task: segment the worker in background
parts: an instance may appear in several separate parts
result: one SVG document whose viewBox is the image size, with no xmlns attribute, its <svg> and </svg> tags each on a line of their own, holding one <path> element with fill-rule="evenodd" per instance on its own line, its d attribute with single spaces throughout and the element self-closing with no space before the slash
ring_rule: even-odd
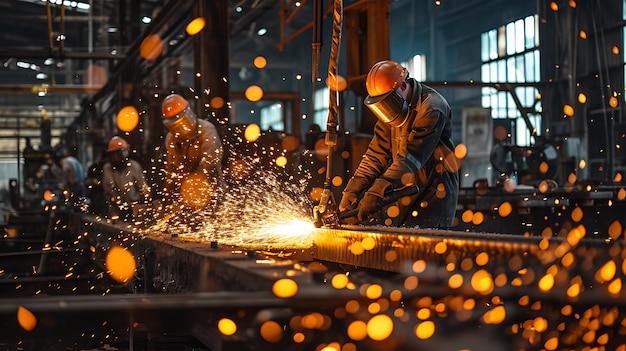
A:
<svg viewBox="0 0 626 351">
<path fill-rule="evenodd" d="M 107 151 L 107 157 L 108 161 L 104 164 L 102 172 L 102 185 L 104 193 L 109 205 L 109 217 L 113 219 L 129 220 L 133 219 L 133 210 L 137 210 L 138 206 L 148 203 L 151 197 L 151 190 L 146 181 L 143 169 L 137 161 L 129 158 L 130 152 L 130 146 L 126 140 L 118 136 L 114 136 L 109 141 Z"/>
<path fill-rule="evenodd" d="M 459 188 L 458 168 L 451 132 L 451 110 L 445 98 L 432 88 L 410 78 L 406 68 L 391 60 L 384 60 L 373 65 L 366 78 L 367 96 L 363 103 L 379 118 L 374 129 L 374 135 L 358 167 L 344 189 L 339 209 L 343 211 L 356 206 L 358 210 L 358 221 L 373 224 L 393 226 L 440 228 L 451 228 L 455 215 Z M 406 196 L 391 204 L 385 204 L 384 198 L 391 192 L 416 185 L 419 192 Z"/>
<path fill-rule="evenodd" d="M 69 155 L 59 159 L 59 164 L 61 171 L 63 188 L 68 205 L 73 206 L 77 204 L 86 197 L 85 175 L 84 168 L 80 161 L 76 157 Z"/>
<path fill-rule="evenodd" d="M 165 191 L 168 196 L 180 197 L 180 188 L 182 183 L 191 178 L 205 177 L 211 190 L 204 196 L 209 196 L 214 200 L 225 189 L 225 183 L 222 172 L 223 149 L 221 140 L 216 128 L 211 122 L 197 118 L 186 99 L 178 94 L 171 94 L 164 99 L 162 105 L 162 122 L 169 132 L 165 137 L 166 161 L 165 167 L 166 177 Z"/>
</svg>

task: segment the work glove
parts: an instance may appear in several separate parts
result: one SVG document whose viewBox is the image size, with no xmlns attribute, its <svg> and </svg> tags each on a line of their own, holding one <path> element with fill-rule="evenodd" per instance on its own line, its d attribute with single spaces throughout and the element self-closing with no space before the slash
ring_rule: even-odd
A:
<svg viewBox="0 0 626 351">
<path fill-rule="evenodd" d="M 365 194 L 361 200 L 358 204 L 358 217 L 359 221 L 367 220 L 369 215 L 378 211 L 382 209 L 384 196 L 386 191 L 391 188 L 392 184 L 388 181 L 381 178 L 377 178 Z"/>
<path fill-rule="evenodd" d="M 368 182 L 365 178 L 357 177 L 352 177 L 348 182 L 342 193 L 342 198 L 339 205 L 339 210 L 344 211 L 351 208 L 357 203 L 359 194 L 368 186 Z"/>
</svg>

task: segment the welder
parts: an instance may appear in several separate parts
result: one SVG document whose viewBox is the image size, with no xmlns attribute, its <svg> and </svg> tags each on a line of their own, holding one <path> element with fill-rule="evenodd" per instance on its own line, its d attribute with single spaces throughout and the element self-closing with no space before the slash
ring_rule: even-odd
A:
<svg viewBox="0 0 626 351">
<path fill-rule="evenodd" d="M 211 194 L 205 194 L 212 197 L 219 195 L 225 186 L 222 170 L 223 149 L 221 140 L 216 128 L 211 122 L 198 118 L 185 98 L 178 94 L 170 94 L 162 101 L 162 122 L 169 132 L 165 137 L 166 159 L 165 169 L 166 173 L 166 192 L 169 196 L 179 193 L 181 184 L 192 175 L 195 177 L 204 176 L 211 187 Z"/>
<path fill-rule="evenodd" d="M 130 144 L 124 139 L 118 136 L 114 136 L 109 140 L 108 147 L 106 151 L 107 161 L 103 166 L 102 175 L 102 185 L 105 196 L 109 205 L 109 217 L 115 219 L 128 220 L 133 219 L 134 209 L 149 202 L 151 198 L 151 190 L 146 181 L 142 166 L 135 160 L 130 158 Z"/>
<path fill-rule="evenodd" d="M 372 139 L 359 165 L 343 190 L 339 211 L 345 211 L 354 207 L 359 208 L 355 221 L 364 224 L 411 227 L 437 228 L 448 229 L 453 225 L 459 189 L 458 163 L 455 155 L 451 132 L 451 109 L 443 96 L 432 88 L 410 77 L 407 69 L 398 63 L 390 60 L 383 60 L 373 65 L 366 78 L 367 96 L 363 102 L 377 118 Z M 391 204 L 385 204 L 386 194 L 410 186 L 415 186 L 420 190 L 415 194 L 405 196 Z"/>
</svg>

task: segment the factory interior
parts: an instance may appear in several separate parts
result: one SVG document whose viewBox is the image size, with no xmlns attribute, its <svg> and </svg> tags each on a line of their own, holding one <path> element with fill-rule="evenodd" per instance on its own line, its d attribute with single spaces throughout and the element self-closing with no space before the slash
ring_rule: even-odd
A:
<svg viewBox="0 0 626 351">
<path fill-rule="evenodd" d="M 0 179 L 0 350 L 303 350 L 326 351 L 411 350 L 479 351 L 626 350 L 626 179 L 626 95 L 626 0 L 80 0 L 1 0 L 0 5 Z M 339 203 L 372 138 L 378 117 L 365 106 L 367 73 L 376 62 L 391 59 L 406 67 L 410 77 L 440 92 L 452 110 L 451 131 L 459 177 L 458 199 L 451 228 L 404 227 L 390 220 L 377 225 L 339 221 Z M 167 134 L 164 101 L 171 93 L 183 96 L 198 118 L 213 123 L 223 146 L 222 167 L 226 191 L 192 174 L 183 179 L 175 201 L 168 190 Z M 121 137 L 129 144 L 129 157 L 140 165 L 149 190 L 144 201 L 129 205 L 130 215 L 118 216 L 104 192 L 102 178 L 112 137 Z M 86 194 L 75 200 L 51 170 L 58 160 L 72 154 L 84 167 Z M 437 188 L 433 196 L 441 199 L 449 194 Z"/>
</svg>

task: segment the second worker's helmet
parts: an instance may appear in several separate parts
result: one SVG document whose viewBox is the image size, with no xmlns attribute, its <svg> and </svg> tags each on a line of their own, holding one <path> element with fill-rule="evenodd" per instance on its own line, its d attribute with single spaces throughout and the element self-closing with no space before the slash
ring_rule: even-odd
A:
<svg viewBox="0 0 626 351">
<path fill-rule="evenodd" d="M 187 100 L 178 94 L 171 94 L 164 99 L 162 105 L 162 119 L 165 126 L 176 138 L 187 139 L 194 137 L 197 131 L 197 121 L 195 113 L 191 109 Z"/>
<path fill-rule="evenodd" d="M 408 72 L 406 68 L 394 61 L 388 60 L 383 60 L 374 64 L 368 73 L 366 80 L 366 87 L 368 95 L 364 101 L 364 103 L 381 121 L 392 126 L 398 126 L 404 123 L 409 112 L 409 107 L 407 102 L 397 90 L 401 83 L 406 80 L 408 76 Z"/>
<path fill-rule="evenodd" d="M 123 162 L 129 157 L 130 149 L 130 144 L 124 139 L 118 136 L 113 136 L 110 140 L 108 144 L 107 152 L 109 160 L 113 163 L 116 164 Z"/>
<path fill-rule="evenodd" d="M 108 144 L 107 152 L 111 152 L 119 150 L 127 150 L 127 152 L 130 148 L 130 146 L 126 140 L 118 136 L 113 136 L 110 140 Z"/>
</svg>

